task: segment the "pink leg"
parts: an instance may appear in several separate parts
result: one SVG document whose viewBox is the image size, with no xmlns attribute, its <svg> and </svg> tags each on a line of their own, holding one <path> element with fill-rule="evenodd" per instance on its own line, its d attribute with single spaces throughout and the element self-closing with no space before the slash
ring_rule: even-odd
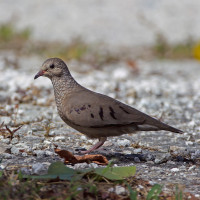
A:
<svg viewBox="0 0 200 200">
<path fill-rule="evenodd" d="M 79 153 L 83 154 L 87 154 L 91 152 L 92 152 L 92 151 L 97 149 L 103 145 L 107 138 L 105 137 L 101 137 L 100 139 L 99 137 L 99 142 L 98 142 L 88 150 L 86 151 L 82 151 Z"/>
</svg>

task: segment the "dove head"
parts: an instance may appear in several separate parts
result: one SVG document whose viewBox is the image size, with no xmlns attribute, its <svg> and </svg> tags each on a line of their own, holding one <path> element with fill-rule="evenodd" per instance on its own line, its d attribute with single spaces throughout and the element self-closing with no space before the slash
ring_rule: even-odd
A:
<svg viewBox="0 0 200 200">
<path fill-rule="evenodd" d="M 66 64 L 60 59 L 58 58 L 50 58 L 46 60 L 43 64 L 40 71 L 35 75 L 34 79 L 36 79 L 41 76 L 44 76 L 49 78 L 50 79 L 54 78 L 55 77 L 61 77 L 61 76 L 69 74 L 69 71 Z"/>
</svg>

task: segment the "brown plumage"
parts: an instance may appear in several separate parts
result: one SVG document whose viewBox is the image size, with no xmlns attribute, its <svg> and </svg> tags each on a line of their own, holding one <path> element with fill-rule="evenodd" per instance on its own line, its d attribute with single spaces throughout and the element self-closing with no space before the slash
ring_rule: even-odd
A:
<svg viewBox="0 0 200 200">
<path fill-rule="evenodd" d="M 36 74 L 34 80 L 40 76 L 45 76 L 49 78 L 52 82 L 54 89 L 55 99 L 57 106 L 58 112 L 63 121 L 73 128 L 77 130 L 91 138 L 98 138 L 100 141 L 89 150 L 82 153 L 89 153 L 94 150 L 100 147 L 105 142 L 107 137 L 112 136 L 116 136 L 129 133 L 133 133 L 137 131 L 153 131 L 164 130 L 173 132 L 178 133 L 183 133 L 182 131 L 170 126 L 139 111 L 131 107 L 112 98 L 102 94 L 96 93 L 83 87 L 76 82 L 71 75 L 66 64 L 62 60 L 58 58 L 50 58 L 45 61 L 42 66 L 40 71 Z"/>
</svg>

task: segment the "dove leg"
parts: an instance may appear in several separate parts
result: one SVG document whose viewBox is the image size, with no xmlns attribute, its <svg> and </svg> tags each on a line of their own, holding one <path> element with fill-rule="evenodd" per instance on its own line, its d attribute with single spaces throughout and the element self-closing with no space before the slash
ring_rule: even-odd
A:
<svg viewBox="0 0 200 200">
<path fill-rule="evenodd" d="M 102 137 L 98 139 L 100 140 L 93 146 L 88 150 L 86 151 L 81 151 L 81 154 L 87 154 L 97 149 L 103 145 L 107 138 L 106 137 Z"/>
</svg>

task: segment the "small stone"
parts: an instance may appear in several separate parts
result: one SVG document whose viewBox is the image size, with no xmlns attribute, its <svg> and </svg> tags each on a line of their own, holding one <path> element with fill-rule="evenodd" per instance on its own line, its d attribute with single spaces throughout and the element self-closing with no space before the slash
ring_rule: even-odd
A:
<svg viewBox="0 0 200 200">
<path fill-rule="evenodd" d="M 25 167 L 21 168 L 20 170 L 22 173 L 27 175 L 30 174 L 30 169 L 29 169 Z"/>
<path fill-rule="evenodd" d="M 41 158 L 41 156 L 42 158 L 45 152 L 41 150 L 34 150 L 33 153 L 35 153 L 37 157 Z"/>
<path fill-rule="evenodd" d="M 131 154 L 132 152 L 128 150 L 126 150 L 122 152 L 125 154 Z"/>
<path fill-rule="evenodd" d="M 10 139 L 8 138 L 4 139 L 1 139 L 2 144 L 3 143 L 8 144 L 10 143 Z"/>
<path fill-rule="evenodd" d="M 38 174 L 45 170 L 45 168 L 43 164 L 41 163 L 36 163 L 32 165 L 32 173 L 34 174 Z"/>
<path fill-rule="evenodd" d="M 95 168 L 99 167 L 98 164 L 94 163 L 90 163 L 89 166 L 89 168 Z"/>
<path fill-rule="evenodd" d="M 37 99 L 37 104 L 40 105 L 45 105 L 47 101 L 47 99 L 45 98 L 39 98 L 41 99 Z"/>
<path fill-rule="evenodd" d="M 18 142 L 18 138 L 13 138 L 11 142 L 11 144 L 17 144 Z"/>
<path fill-rule="evenodd" d="M 15 155 L 18 155 L 19 153 L 19 149 L 14 146 L 11 148 L 11 153 Z"/>
<path fill-rule="evenodd" d="M 139 158 L 140 157 L 135 157 L 134 160 L 134 162 L 139 163 L 141 162 Z"/>
<path fill-rule="evenodd" d="M 27 157 L 29 155 L 25 152 L 23 152 L 22 155 L 23 157 Z"/>
<path fill-rule="evenodd" d="M 146 161 L 151 161 L 155 160 L 155 156 L 149 153 L 145 155 L 144 158 Z"/>
<path fill-rule="evenodd" d="M 50 130 L 49 134 L 47 135 L 51 136 L 55 136 L 55 131 L 54 130 Z"/>
<path fill-rule="evenodd" d="M 65 141 L 65 137 L 63 136 L 56 136 L 54 139 L 54 141 L 63 141 L 64 142 Z"/>
<path fill-rule="evenodd" d="M 83 169 L 88 168 L 88 164 L 86 162 L 84 163 L 78 163 L 74 165 L 74 169 Z"/>
<path fill-rule="evenodd" d="M 180 170 L 177 168 L 173 168 L 169 171 L 174 172 L 178 172 Z"/>
<path fill-rule="evenodd" d="M 87 137 L 83 135 L 79 138 L 82 140 L 87 140 Z"/>
<path fill-rule="evenodd" d="M 2 164 L 0 164 L 0 170 L 6 169 L 4 168 L 6 167 Z"/>
<path fill-rule="evenodd" d="M 188 146 L 193 146 L 195 144 L 191 141 L 187 141 L 184 143 Z"/>
<path fill-rule="evenodd" d="M 140 148 L 136 149 L 134 149 L 133 153 L 135 154 L 142 153 L 142 149 Z"/>
<path fill-rule="evenodd" d="M 189 127 L 193 127 L 192 128 L 196 125 L 195 121 L 191 121 L 187 124 Z"/>
<path fill-rule="evenodd" d="M 52 143 L 48 140 L 44 140 L 43 143 L 47 145 L 50 145 Z"/>
<path fill-rule="evenodd" d="M 156 158 L 154 161 L 155 164 L 159 164 L 160 161 L 161 160 Z"/>
<path fill-rule="evenodd" d="M 126 193 L 126 189 L 124 187 L 120 186 L 115 186 L 115 193 L 118 195 L 125 195 Z"/>
<path fill-rule="evenodd" d="M 118 145 L 121 146 L 125 147 L 130 146 L 131 142 L 127 139 L 118 139 L 117 142 Z"/>
<path fill-rule="evenodd" d="M 111 193 L 114 192 L 114 188 L 112 187 L 113 188 L 109 188 L 108 191 L 109 192 Z"/>
<path fill-rule="evenodd" d="M 0 124 L 4 122 L 4 124 L 9 124 L 11 122 L 11 118 L 6 116 L 4 116 L 0 118 Z"/>
<path fill-rule="evenodd" d="M 4 154 L 0 154 L 3 155 L 3 158 L 8 159 L 12 159 L 13 157 L 14 156 L 8 153 L 2 153 Z"/>
<path fill-rule="evenodd" d="M 189 167 L 188 171 L 191 171 L 195 169 L 196 167 L 196 165 L 192 165 L 194 166 Z"/>
<path fill-rule="evenodd" d="M 51 156 L 55 154 L 51 151 L 47 151 L 49 150 L 45 151 L 45 155 L 50 156 Z"/>
<path fill-rule="evenodd" d="M 200 157 L 200 150 L 196 150 L 195 152 L 195 156 Z"/>
</svg>

